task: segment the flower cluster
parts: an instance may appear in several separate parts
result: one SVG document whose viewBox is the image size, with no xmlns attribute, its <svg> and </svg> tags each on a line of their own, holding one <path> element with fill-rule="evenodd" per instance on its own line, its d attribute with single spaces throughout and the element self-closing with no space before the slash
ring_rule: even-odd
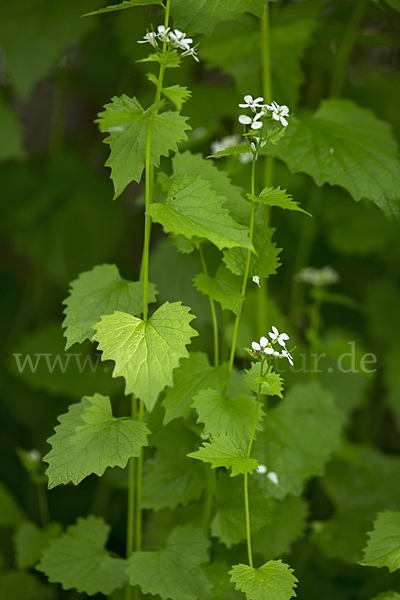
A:
<svg viewBox="0 0 400 600">
<path fill-rule="evenodd" d="M 140 43 L 150 43 L 154 48 L 158 48 L 158 42 L 168 44 L 177 49 L 183 50 L 182 56 L 190 55 L 198 62 L 200 62 L 196 54 L 198 48 L 192 48 L 193 39 L 186 37 L 186 33 L 179 31 L 181 30 L 176 29 L 172 31 L 170 27 L 166 28 L 163 24 L 157 27 L 157 32 L 151 31 L 146 33 L 143 39 L 137 42 Z"/>
<path fill-rule="evenodd" d="M 267 478 L 271 481 L 276 485 L 279 485 L 279 480 L 277 475 L 276 472 L 272 471 L 268 471 L 266 465 L 261 464 L 257 467 L 256 472 L 260 474 L 266 474 Z"/>
<path fill-rule="evenodd" d="M 266 354 L 267 356 L 281 358 L 287 358 L 291 366 L 294 366 L 294 362 L 292 357 L 286 347 L 286 342 L 290 337 L 285 333 L 279 333 L 278 329 L 273 326 L 272 331 L 268 333 L 270 340 L 264 336 L 261 337 L 260 342 L 252 342 L 252 348 L 255 352 L 260 353 L 260 352 Z M 273 347 L 277 344 L 281 347 L 279 352 Z"/>
<path fill-rule="evenodd" d="M 262 118 L 265 117 L 272 117 L 272 119 L 280 122 L 285 128 L 288 124 L 288 120 L 285 118 L 289 116 L 289 108 L 285 105 L 278 105 L 274 100 L 270 105 L 262 103 L 264 102 L 263 97 L 258 97 L 254 99 L 251 95 L 246 95 L 244 98 L 244 103 L 239 104 L 239 107 L 249 109 L 255 114 L 251 116 L 243 114 L 238 117 L 239 122 L 244 125 L 250 125 L 250 129 L 255 130 L 261 129 L 263 125 Z"/>
<path fill-rule="evenodd" d="M 213 154 L 215 154 L 228 148 L 236 145 L 240 143 L 241 138 L 238 134 L 234 134 L 229 136 L 226 136 L 219 141 L 214 141 L 211 145 L 211 150 Z M 253 156 L 251 152 L 246 153 L 238 155 L 239 161 L 245 164 L 253 160 Z M 220 155 L 214 158 L 221 158 L 225 155 Z"/>
<path fill-rule="evenodd" d="M 338 282 L 340 278 L 338 274 L 331 266 L 327 265 L 321 269 L 319 269 L 312 267 L 303 268 L 299 273 L 294 275 L 294 279 L 301 282 L 306 283 L 313 285 L 317 287 L 327 286 Z"/>
</svg>

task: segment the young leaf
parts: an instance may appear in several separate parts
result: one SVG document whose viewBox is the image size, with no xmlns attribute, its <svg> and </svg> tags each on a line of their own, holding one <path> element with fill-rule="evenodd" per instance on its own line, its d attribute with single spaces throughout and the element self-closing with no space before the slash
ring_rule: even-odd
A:
<svg viewBox="0 0 400 600">
<path fill-rule="evenodd" d="M 188 456 L 202 461 L 211 463 L 212 468 L 223 467 L 232 469 L 231 476 L 233 477 L 241 473 L 243 474 L 246 472 L 251 473 L 257 468 L 258 464 L 256 460 L 247 457 L 238 438 L 231 435 L 221 434 L 213 439 L 211 443 L 203 443 L 203 447 L 197 451 L 188 454 Z"/>
<path fill-rule="evenodd" d="M 227 381 L 227 368 L 226 364 L 216 368 L 210 366 L 207 355 L 200 352 L 190 353 L 188 358 L 182 359 L 179 368 L 174 371 L 173 376 L 173 386 L 167 389 L 162 403 L 165 409 L 164 425 L 166 425 L 171 421 L 182 416 L 186 419 L 191 409 L 191 405 L 193 398 L 199 391 L 208 387 L 216 389 L 222 389 Z"/>
<path fill-rule="evenodd" d="M 262 375 L 262 362 L 257 362 L 252 364 L 249 370 L 245 370 L 244 381 L 245 385 L 253 392 L 258 393 L 260 383 L 261 385 L 261 394 L 268 395 L 276 395 L 282 398 L 283 385 L 283 381 L 280 375 L 274 372 L 269 372 L 266 374 Z"/>
<path fill-rule="evenodd" d="M 276 188 L 271 187 L 269 188 L 264 188 L 258 196 L 254 196 L 250 194 L 247 194 L 248 198 L 262 203 L 269 206 L 275 206 L 294 211 L 300 211 L 310 216 L 312 215 L 299 207 L 298 203 L 294 201 L 290 195 L 286 193 L 286 190 L 281 190 L 280 187 Z"/>
<path fill-rule="evenodd" d="M 116 11 L 133 7 L 140 6 L 145 6 L 153 4 L 161 5 L 162 7 L 163 3 L 162 0 L 124 0 L 120 3 L 115 5 L 110 5 L 106 7 L 82 15 L 83 17 L 88 16 Z"/>
<path fill-rule="evenodd" d="M 344 414 L 334 405 L 332 394 L 324 390 L 316 383 L 294 385 L 276 408 L 269 411 L 263 432 L 255 443 L 253 455 L 260 463 L 268 465 L 268 470 L 276 472 L 280 483 L 276 485 L 268 479 L 256 474 L 260 485 L 268 494 L 282 499 L 288 492 L 298 496 L 303 488 L 304 482 L 312 476 L 322 474 L 324 466 L 333 452 L 339 448 L 341 431 L 344 423 Z"/>
<path fill-rule="evenodd" d="M 294 570 L 280 560 L 269 561 L 258 569 L 242 564 L 235 565 L 229 573 L 231 576 L 231 581 L 236 584 L 236 589 L 243 591 L 246 595 L 247 600 L 287 600 L 296 595 L 293 588 L 297 585 L 298 579 L 292 575 Z"/>
<path fill-rule="evenodd" d="M 363 559 L 358 563 L 364 566 L 387 567 L 391 573 L 400 568 L 400 512 L 398 512 L 388 510 L 383 512 L 379 513 L 374 523 L 374 530 L 368 533 L 369 539 L 366 546 L 363 551 L 364 555 Z"/>
<path fill-rule="evenodd" d="M 90 339 L 94 333 L 93 327 L 100 319 L 102 315 L 112 314 L 116 310 L 123 311 L 135 316 L 143 312 L 143 282 L 130 282 L 121 278 L 118 269 L 115 265 L 103 264 L 81 274 L 71 284 L 70 295 L 64 301 L 66 307 L 64 311 L 65 317 L 63 324 L 66 329 L 64 334 L 67 339 L 66 350 L 76 342 L 82 343 L 86 339 Z M 154 284 L 149 284 L 149 302 L 155 302 L 155 288 Z"/>
<path fill-rule="evenodd" d="M 248 229 L 232 219 L 227 209 L 223 207 L 226 198 L 219 197 L 210 188 L 210 182 L 202 180 L 199 176 L 188 176 L 184 175 L 172 183 L 165 204 L 155 203 L 149 207 L 148 212 L 154 221 L 161 223 L 165 231 L 183 235 L 189 239 L 195 236 L 209 240 L 220 249 L 239 246 L 253 250 L 253 246 L 248 237 Z"/>
<path fill-rule="evenodd" d="M 22 570 L 31 568 L 37 563 L 41 556 L 43 550 L 48 547 L 50 540 L 60 536 L 62 532 L 62 526 L 58 523 L 51 523 L 42 530 L 35 523 L 28 521 L 24 521 L 17 529 L 15 533 L 14 539 L 16 562 L 17 567 Z"/>
<path fill-rule="evenodd" d="M 136 98 L 130 98 L 125 95 L 121 97 L 114 97 L 111 104 L 107 104 L 104 111 L 100 113 L 96 121 L 99 125 L 100 130 L 111 134 L 103 141 L 110 145 L 111 153 L 105 165 L 110 167 L 115 190 L 114 199 L 118 197 L 131 181 L 139 182 L 146 162 L 146 152 L 149 112 L 145 111 Z M 191 128 L 186 123 L 186 118 L 181 116 L 176 112 L 169 111 L 154 116 L 151 142 L 150 165 L 159 167 L 161 156 L 168 156 L 170 151 L 177 151 L 179 142 L 188 139 L 184 131 Z"/>
<path fill-rule="evenodd" d="M 144 321 L 122 312 L 116 312 L 112 315 L 103 316 L 101 321 L 94 328 L 98 331 L 92 338 L 99 343 L 99 348 L 103 352 L 102 360 L 112 359 L 116 363 L 113 373 L 113 377 L 123 376 L 125 380 L 125 394 L 133 393 L 144 402 L 147 410 L 151 411 L 157 400 L 158 395 L 166 385 L 172 386 L 173 381 L 172 372 L 179 364 L 179 359 L 189 356 L 185 346 L 190 343 L 191 337 L 199 335 L 189 324 L 195 316 L 188 314 L 189 308 L 181 306 L 180 302 L 171 303 L 166 302 L 154 312 L 150 319 Z"/>
<path fill-rule="evenodd" d="M 69 406 L 68 412 L 58 418 L 60 425 L 55 427 L 56 433 L 47 440 L 53 449 L 42 459 L 50 465 L 46 472 L 49 478 L 49 490 L 61 483 L 65 484 L 71 482 L 76 485 L 91 473 L 101 476 L 107 467 L 119 466 L 124 469 L 130 457 L 139 456 L 142 446 L 147 445 L 147 436 L 150 432 L 145 424 L 129 418 L 115 418 L 112 414 L 110 399 L 99 394 L 89 397 L 84 397 L 81 402 Z"/>
<path fill-rule="evenodd" d="M 223 156 L 229 155 L 248 154 L 250 151 L 248 144 L 239 144 L 232 146 L 230 146 L 211 155 L 208 158 Z"/>
<path fill-rule="evenodd" d="M 232 545 L 237 544 L 246 539 L 246 530 L 245 509 L 243 491 L 243 478 L 229 477 L 227 471 L 218 471 L 216 496 L 218 509 L 211 523 L 211 533 L 230 549 Z M 251 529 L 252 533 L 256 532 L 262 527 L 271 522 L 271 517 L 274 510 L 275 500 L 267 497 L 251 477 L 248 483 L 249 503 L 251 510 Z"/>
<path fill-rule="evenodd" d="M 188 30 L 193 34 L 203 33 L 210 36 L 218 22 L 235 19 L 239 19 L 244 12 L 250 12 L 260 18 L 266 0 L 188 0 L 171 0 L 171 14 L 176 27 L 184 31 Z"/>
<path fill-rule="evenodd" d="M 236 316 L 240 317 L 242 306 L 244 299 L 240 292 L 240 280 L 221 264 L 213 278 L 203 273 L 196 276 L 194 280 L 194 285 L 198 290 L 212 299 L 220 303 L 223 310 L 231 310 Z"/>
<path fill-rule="evenodd" d="M 339 185 L 347 189 L 356 201 L 366 198 L 374 202 L 389 216 L 399 217 L 400 164 L 397 145 L 393 138 L 389 125 L 376 117 L 370 111 L 357 106 L 349 100 L 325 100 L 311 118 L 303 122 L 293 118 L 284 138 L 275 147 L 267 143 L 262 152 L 282 159 L 292 172 L 302 171 L 312 176 L 319 186 L 326 182 L 332 185 Z"/>
<path fill-rule="evenodd" d="M 125 572 L 126 560 L 112 557 L 104 548 L 111 528 L 101 518 L 90 515 L 86 519 L 78 518 L 76 524 L 68 527 L 66 532 L 61 537 L 51 541 L 49 547 L 44 550 L 41 560 L 36 569 L 45 573 L 51 583 L 60 583 L 65 590 L 76 588 L 78 592 L 90 595 L 101 593 L 107 596 L 122 586 L 126 578 Z"/>
<path fill-rule="evenodd" d="M 202 422 L 205 424 L 204 433 L 215 436 L 219 434 L 228 434 L 232 436 L 237 436 L 242 444 L 246 445 L 249 441 L 253 425 L 256 409 L 256 401 L 254 397 L 248 396 L 225 397 L 216 390 L 209 388 L 198 393 L 195 397 L 192 405 L 198 413 L 198 422 Z M 264 414 L 261 408 L 259 410 L 256 431 L 261 429 L 261 421 Z"/>
<path fill-rule="evenodd" d="M 175 104 L 178 111 L 180 111 L 183 105 L 191 96 L 192 92 L 183 86 L 177 85 L 173 85 L 162 89 L 162 93 L 170 100 Z"/>
<path fill-rule="evenodd" d="M 147 464 L 148 469 L 145 473 L 143 480 L 143 486 L 141 504 L 142 508 L 158 510 L 166 507 L 173 509 L 180 505 L 186 506 L 190 501 L 199 499 L 203 491 L 206 484 L 206 478 L 204 466 L 190 460 L 187 456 L 176 453 L 157 453 L 154 458 L 150 459 Z"/>
<path fill-rule="evenodd" d="M 139 585 L 145 594 L 159 595 L 163 600 L 171 599 L 178 600 L 202 600 L 209 596 L 212 585 L 203 572 L 200 565 L 208 561 L 207 552 L 209 542 L 204 536 L 203 532 L 190 526 L 176 528 L 168 538 L 166 548 L 157 552 L 134 552 L 128 560 L 128 567 L 126 571 L 131 585 Z"/>
</svg>

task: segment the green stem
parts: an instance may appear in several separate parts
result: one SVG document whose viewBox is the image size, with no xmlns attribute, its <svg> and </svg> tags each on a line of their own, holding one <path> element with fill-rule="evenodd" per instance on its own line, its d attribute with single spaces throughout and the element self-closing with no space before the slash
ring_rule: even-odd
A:
<svg viewBox="0 0 400 600">
<path fill-rule="evenodd" d="M 126 554 L 127 559 L 130 557 L 133 551 L 134 543 L 135 519 L 135 485 L 136 459 L 135 457 L 131 457 L 129 461 L 128 497 L 127 533 Z M 132 419 L 136 419 L 137 409 L 137 400 L 132 394 L 131 401 L 131 415 Z M 128 580 L 125 586 L 125 600 L 131 600 L 132 588 Z"/>
<path fill-rule="evenodd" d="M 253 563 L 251 541 L 251 536 L 250 513 L 249 507 L 248 486 L 248 475 L 247 471 L 244 475 L 244 495 L 245 509 L 246 531 L 246 535 L 248 556 L 249 566 L 253 568 Z M 257 402 L 254 420 L 248 448 L 246 457 L 250 458 L 251 451 L 255 433 L 258 417 L 260 403 L 261 393 L 261 386 L 259 386 L 257 397 Z"/>
<path fill-rule="evenodd" d="M 44 485 L 40 483 L 36 484 L 38 499 L 39 510 L 42 527 L 45 528 L 50 522 L 49 510 L 47 496 L 46 489 Z"/>
<path fill-rule="evenodd" d="M 237 334 L 240 320 L 240 316 L 237 316 L 235 320 L 229 364 L 229 376 L 232 371 L 235 354 Z M 250 264 L 252 251 L 248 249 L 241 293 L 244 300 L 247 285 L 247 281 L 250 268 Z M 249 237 L 252 242 L 253 239 L 255 210 L 255 202 L 253 199 L 251 208 L 250 229 Z M 251 176 L 251 194 L 255 196 L 255 174 L 256 154 L 254 154 L 253 158 Z M 229 383 L 229 380 L 226 387 L 227 390 Z"/>
<path fill-rule="evenodd" d="M 214 363 L 215 367 L 218 367 L 219 361 L 219 346 L 218 323 L 216 313 L 214 300 L 210 296 L 209 300 L 213 324 L 214 350 Z M 203 271 L 206 276 L 208 276 L 207 268 L 202 249 L 200 242 L 198 248 L 202 265 Z"/>
<path fill-rule="evenodd" d="M 143 459 L 144 453 L 142 448 L 139 456 L 137 460 L 136 485 L 136 516 L 135 539 L 135 550 L 140 551 L 142 547 L 142 509 L 140 508 L 140 504 L 142 492 Z M 139 403 L 139 413 L 138 418 L 139 422 L 143 422 L 144 418 L 144 405 L 141 400 Z"/>
<path fill-rule="evenodd" d="M 367 7 L 369 0 L 356 0 L 354 3 L 354 9 L 341 43 L 337 52 L 337 56 L 330 90 L 330 97 L 338 98 L 342 95 L 345 82 L 347 75 L 347 67 L 350 55 L 354 46 L 355 38 L 357 34 L 361 20 Z"/>
</svg>

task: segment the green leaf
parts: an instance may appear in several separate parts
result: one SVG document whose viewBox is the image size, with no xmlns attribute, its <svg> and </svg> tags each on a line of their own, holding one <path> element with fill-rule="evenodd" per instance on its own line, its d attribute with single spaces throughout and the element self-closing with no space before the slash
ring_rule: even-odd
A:
<svg viewBox="0 0 400 600">
<path fill-rule="evenodd" d="M 12 159 L 19 159 L 24 158 L 25 154 L 23 143 L 21 126 L 15 113 L 6 105 L 0 100 L 0 130 L 2 133 L 0 143 L 0 161 Z"/>
<path fill-rule="evenodd" d="M 96 266 L 92 270 L 80 274 L 78 278 L 72 281 L 69 297 L 63 302 L 66 306 L 64 312 L 66 316 L 62 326 L 66 328 L 65 335 L 67 339 L 66 350 L 76 342 L 82 343 L 86 339 L 90 339 L 94 333 L 93 326 L 98 323 L 102 315 L 112 314 L 115 310 L 125 312 L 135 316 L 143 312 L 143 282 L 130 282 L 121 278 L 118 269 L 115 265 L 104 265 Z M 154 284 L 149 284 L 149 302 L 155 302 L 155 288 Z"/>
<path fill-rule="evenodd" d="M 270 522 L 257 531 L 252 533 L 252 538 L 253 552 L 261 554 L 264 560 L 269 560 L 277 558 L 289 553 L 294 542 L 303 535 L 307 526 L 308 508 L 307 502 L 301 497 L 297 497 L 289 495 L 282 500 L 277 501 L 272 511 Z"/>
<path fill-rule="evenodd" d="M 68 527 L 65 533 L 59 538 L 51 541 L 49 547 L 44 550 L 41 561 L 36 569 L 45 573 L 51 583 L 60 583 L 65 590 L 76 588 L 78 592 L 94 595 L 99 592 L 107 596 L 116 589 L 121 588 L 126 578 L 125 573 L 126 561 L 120 558 L 113 558 L 104 548 L 111 529 L 102 518 L 89 515 L 86 519 L 78 518 L 76 524 Z"/>
<path fill-rule="evenodd" d="M 368 533 L 369 538 L 366 548 L 364 548 L 364 558 L 358 563 L 364 566 L 387 567 L 391 573 L 400 568 L 400 512 L 390 511 L 389 510 L 379 513 L 374 523 L 374 530 Z"/>
<path fill-rule="evenodd" d="M 287 600 L 296 595 L 293 589 L 298 581 L 293 575 L 293 570 L 287 565 L 280 560 L 269 561 L 258 569 L 253 568 L 244 564 L 235 565 L 229 573 L 232 581 L 236 584 L 236 589 L 243 591 L 246 595 L 247 600 Z"/>
<path fill-rule="evenodd" d="M 258 393 L 260 384 L 261 386 L 261 394 L 268 395 L 276 395 L 282 398 L 283 385 L 283 381 L 280 375 L 274 372 L 267 372 L 266 374 L 262 374 L 263 370 L 262 362 L 256 362 L 251 365 L 250 370 L 245 370 L 244 381 L 245 385 L 253 392 Z"/>
<path fill-rule="evenodd" d="M 165 231 L 183 235 L 189 239 L 195 236 L 208 239 L 220 249 L 240 246 L 251 250 L 253 246 L 248 237 L 248 229 L 232 219 L 227 209 L 223 207 L 226 198 L 219 197 L 210 188 L 210 182 L 202 180 L 200 176 L 184 175 L 177 180 L 173 182 L 168 193 L 165 203 L 153 203 L 146 213 L 151 215 L 152 219 L 162 225 Z"/>
<path fill-rule="evenodd" d="M 2 600 L 44 600 L 48 597 L 47 588 L 39 581 L 37 577 L 30 573 L 26 572 L 22 572 L 15 570 L 2 570 L 0 574 L 0 596 Z"/>
<path fill-rule="evenodd" d="M 143 480 L 143 488 L 141 502 L 142 507 L 148 509 L 159 510 L 166 507 L 173 509 L 180 504 L 186 506 L 190 501 L 199 499 L 206 485 L 205 469 L 200 465 L 191 460 L 186 456 L 179 453 L 168 453 L 157 453 L 154 458 L 150 459 L 147 463 L 147 468 Z"/>
<path fill-rule="evenodd" d="M 341 442 L 340 437 L 344 421 L 344 414 L 335 405 L 332 394 L 324 390 L 316 383 L 294 385 L 277 407 L 269 411 L 264 427 L 264 431 L 254 445 L 253 455 L 259 462 L 268 466 L 268 470 L 277 473 L 279 484 L 275 485 L 263 474 L 256 474 L 260 485 L 272 496 L 283 498 L 288 492 L 298 496 L 302 491 L 305 481 L 313 476 L 322 474 L 325 465 L 332 453 L 340 447 Z"/>
<path fill-rule="evenodd" d="M 222 264 L 218 269 L 216 274 L 213 278 L 203 273 L 196 276 L 194 282 L 196 289 L 216 301 L 220 303 L 223 310 L 231 310 L 236 316 L 240 317 L 242 306 L 244 299 L 240 292 L 241 285 L 241 281 L 226 268 Z"/>
<path fill-rule="evenodd" d="M 298 203 L 294 201 L 290 195 L 286 193 L 286 190 L 281 190 L 279 186 L 278 188 L 269 187 L 263 189 L 259 196 L 255 196 L 247 193 L 248 198 L 251 200 L 257 201 L 269 206 L 275 206 L 294 211 L 300 211 L 310 216 L 312 215 L 299 207 Z"/>
<path fill-rule="evenodd" d="M 371 600 L 400 600 L 400 594 L 394 591 L 388 591 L 380 594 Z M 399 13 L 400 11 L 400 2 L 399 4 Z"/>
<path fill-rule="evenodd" d="M 216 390 L 208 388 L 199 392 L 195 397 L 192 405 L 198 413 L 198 422 L 205 423 L 204 434 L 210 434 L 214 436 L 221 434 L 228 434 L 232 436 L 236 435 L 245 446 L 249 441 L 255 416 L 257 403 L 254 397 L 244 395 L 232 397 L 226 397 Z M 259 410 L 256 430 L 262 429 L 261 422 L 264 414 L 261 408 Z"/>
<path fill-rule="evenodd" d="M 24 521 L 17 529 L 15 533 L 14 539 L 16 562 L 17 567 L 22 570 L 33 567 L 40 559 L 42 551 L 47 548 L 51 539 L 59 537 L 62 532 L 62 526 L 58 523 L 51 523 L 43 529 L 40 529 L 34 522 Z"/>
<path fill-rule="evenodd" d="M 389 124 L 379 119 L 369 110 L 360 108 L 348 100 L 329 100 L 323 102 L 321 106 L 309 119 L 302 121 L 293 119 L 284 138 L 275 146 L 267 145 L 262 152 L 279 158 L 284 161 L 292 172 L 302 171 L 312 176 L 318 186 L 326 182 L 332 185 L 339 185 L 347 189 L 356 201 L 366 198 L 374 202 L 389 216 L 397 217 L 399 212 L 400 164 L 397 145 L 393 138 Z"/>
<path fill-rule="evenodd" d="M 119 10 L 130 8 L 138 6 L 145 6 L 155 4 L 163 6 L 162 0 L 123 0 L 123 2 L 119 4 L 114 5 L 110 5 L 106 7 L 82 15 L 83 17 L 88 16 L 116 11 Z"/>
<path fill-rule="evenodd" d="M 103 141 L 110 145 L 111 153 L 105 165 L 110 167 L 115 190 L 114 199 L 118 197 L 131 181 L 139 182 L 146 162 L 146 151 L 148 127 L 150 112 L 144 110 L 137 99 L 124 96 L 112 98 L 112 103 L 105 105 L 105 111 L 99 113 L 97 121 L 101 130 L 111 134 Z M 180 116 L 178 112 L 168 111 L 153 117 L 150 159 L 150 165 L 158 167 L 160 163 L 160 156 L 168 156 L 170 151 L 177 151 L 179 142 L 188 139 L 184 131 L 191 128 L 186 123 L 187 118 Z"/>
<path fill-rule="evenodd" d="M 389 4 L 389 6 L 398 12 L 400 12 L 400 0 L 386 0 L 387 4 Z"/>
<path fill-rule="evenodd" d="M 236 436 L 221 434 L 213 439 L 211 443 L 203 443 L 203 447 L 197 451 L 188 454 L 188 456 L 202 461 L 211 463 L 212 468 L 223 467 L 232 469 L 231 476 L 233 477 L 241 473 L 251 473 L 257 468 L 258 464 L 256 460 L 247 457 L 241 445 L 240 441 Z"/>
<path fill-rule="evenodd" d="M 208 561 L 207 552 L 209 541 L 204 537 L 203 532 L 190 526 L 177 527 L 168 538 L 166 548 L 157 552 L 134 552 L 128 560 L 127 574 L 131 585 L 140 585 L 143 593 L 158 594 L 164 600 L 170 599 L 179 600 L 203 600 L 209 596 L 212 585 L 203 572 L 200 565 Z"/>
<path fill-rule="evenodd" d="M 281 249 L 276 248 L 276 243 L 272 242 L 272 237 L 275 231 L 275 228 L 269 228 L 261 216 L 256 222 L 253 239 L 254 248 L 257 254 L 252 254 L 250 262 L 249 279 L 255 276 L 262 277 L 268 277 L 272 274 L 276 274 L 276 269 L 280 266 L 279 257 Z M 241 248 L 234 248 L 224 252 L 223 260 L 230 271 L 236 275 L 240 276 L 244 275 L 247 258 L 247 252 Z"/>
<path fill-rule="evenodd" d="M 368 517 L 368 512 L 360 508 L 355 510 L 339 511 L 330 519 L 321 521 L 313 521 L 310 541 L 315 544 L 326 557 L 330 559 L 338 559 L 349 564 L 355 565 L 362 557 L 362 549 L 365 545 L 367 533 L 371 528 L 371 518 Z"/>
<path fill-rule="evenodd" d="M 239 144 L 232 146 L 230 146 L 211 155 L 208 158 L 223 156 L 230 155 L 246 154 L 250 153 L 250 149 L 248 145 L 241 143 L 243 144 Z"/>
<path fill-rule="evenodd" d="M 165 68 L 176 68 L 180 66 L 181 62 L 181 58 L 176 49 L 171 51 L 168 51 L 164 53 L 159 52 L 150 54 L 148 57 L 135 61 L 139 63 L 146 62 L 157 62 L 160 64 L 165 66 Z"/>
<path fill-rule="evenodd" d="M 240 217 L 250 217 L 250 203 L 246 201 L 243 197 L 241 188 L 232 184 L 230 179 L 227 173 L 217 168 L 214 162 L 203 158 L 201 154 L 191 154 L 188 150 L 183 153 L 176 153 L 172 160 L 174 176 L 176 178 L 182 175 L 200 175 L 201 178 L 211 183 L 211 189 L 217 193 L 217 195 L 227 198 L 225 205 L 229 210 Z"/>
<path fill-rule="evenodd" d="M 16 501 L 12 495 L 0 480 L 0 527 L 14 527 L 22 522 L 25 518 L 23 513 L 19 507 Z"/>
<path fill-rule="evenodd" d="M 213 536 L 217 538 L 229 548 L 233 545 L 237 544 L 246 539 L 246 529 L 245 510 L 243 490 L 243 479 L 229 476 L 227 471 L 218 471 L 216 496 L 218 509 L 211 523 L 211 531 Z M 251 531 L 255 532 L 268 523 L 270 523 L 275 502 L 274 499 L 267 497 L 258 486 L 253 477 L 248 481 L 249 502 L 251 513 Z"/>
<path fill-rule="evenodd" d="M 143 321 L 126 313 L 116 312 L 112 315 L 103 316 L 101 322 L 94 328 L 98 331 L 92 338 L 99 343 L 99 348 L 103 352 L 102 360 L 112 359 L 116 363 L 113 373 L 113 377 L 123 376 L 125 380 L 125 394 L 133 393 L 144 402 L 148 411 L 152 410 L 159 394 L 167 385 L 171 386 L 173 382 L 172 372 L 179 364 L 179 359 L 189 356 L 185 346 L 190 343 L 190 339 L 198 334 L 189 324 L 194 317 L 188 314 L 189 308 L 181 306 L 180 302 L 171 303 L 166 302 L 154 312 L 150 319 Z"/>
<path fill-rule="evenodd" d="M 162 93 L 170 100 L 175 104 L 178 111 L 180 111 L 184 103 L 191 97 L 192 93 L 189 89 L 184 86 L 177 85 L 173 85 L 162 89 Z"/>
<path fill-rule="evenodd" d="M 174 419 L 181 417 L 187 418 L 191 409 L 191 405 L 193 398 L 199 391 L 208 387 L 222 389 L 227 382 L 227 365 L 225 364 L 217 368 L 211 367 L 206 354 L 199 352 L 195 353 L 190 353 L 189 357 L 182 360 L 178 369 L 173 372 L 173 386 L 167 389 L 162 403 L 165 409 L 164 426 Z"/>
<path fill-rule="evenodd" d="M 42 459 L 50 465 L 46 472 L 49 478 L 49 489 L 59 484 L 71 482 L 76 485 L 91 473 L 101 476 L 107 467 L 119 466 L 124 469 L 130 457 L 139 456 L 142 446 L 147 445 L 147 435 L 149 431 L 145 424 L 129 418 L 115 418 L 112 414 L 110 399 L 99 394 L 89 397 L 84 397 L 81 402 L 71 405 L 66 413 L 57 418 L 61 424 L 55 427 L 56 433 L 47 440 L 53 449 Z"/>
<path fill-rule="evenodd" d="M 249 12 L 261 18 L 265 0 L 171 0 L 171 15 L 177 28 L 184 31 L 188 31 L 192 34 L 204 33 L 207 35 L 211 35 L 216 24 L 220 22 L 240 18 L 244 12 Z"/>
</svg>

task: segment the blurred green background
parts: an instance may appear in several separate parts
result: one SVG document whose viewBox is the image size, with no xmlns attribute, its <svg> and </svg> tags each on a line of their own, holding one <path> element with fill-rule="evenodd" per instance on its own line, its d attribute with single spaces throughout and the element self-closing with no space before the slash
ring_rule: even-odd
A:
<svg viewBox="0 0 400 600">
<path fill-rule="evenodd" d="M 15 449 L 49 451 L 46 441 L 68 404 L 96 391 L 119 398 L 117 412 L 126 413 L 121 381 L 111 379 L 111 365 L 80 370 L 74 355 L 65 370 L 53 362 L 58 355 L 65 366 L 62 303 L 72 279 L 99 263 L 116 263 L 123 278 L 138 280 L 141 256 L 143 221 L 143 184 L 131 184 L 115 202 L 106 162 L 108 150 L 93 120 L 113 95 L 137 96 L 144 106 L 151 103 L 154 91 L 146 76 L 150 64 L 137 63 L 150 49 L 136 43 L 150 27 L 163 21 L 155 6 L 83 18 L 79 16 L 105 5 L 100 0 L 58 1 L 21 0 L 0 3 L 0 140 L 1 256 L 0 260 L 1 400 L 0 410 L 1 446 L 0 477 L 26 516 L 35 521 L 41 519 L 36 491 Z M 269 283 L 271 315 L 297 340 L 298 352 L 306 348 L 309 319 L 307 290 L 293 284 L 293 274 L 302 267 L 332 265 L 341 277 L 334 290 L 352 301 L 323 306 L 321 334 L 332 359 L 349 350 L 348 342 L 356 339 L 358 352 L 377 355 L 377 372 L 372 376 L 333 377 L 326 383 L 348 414 L 347 439 L 374 447 L 377 473 L 385 456 L 400 453 L 400 257 L 399 228 L 369 201 L 355 202 L 343 188 L 324 186 L 318 189 L 307 174 L 291 174 L 282 162 L 274 161 L 274 184 L 286 188 L 314 219 L 276 210 L 271 218 L 283 265 Z M 188 57 L 179 70 L 170 70 L 168 81 L 188 86 L 194 94 L 182 109 L 193 129 L 182 149 L 208 156 L 211 142 L 240 131 L 237 106 L 246 92 L 256 96 L 261 92 L 261 60 L 257 44 L 258 19 L 246 13 L 241 20 L 218 23 L 211 37 L 198 35 L 200 64 Z M 282 1 L 271 7 L 271 53 L 274 99 L 298 115 L 313 112 L 323 99 L 329 98 L 339 58 L 338 52 L 358 1 Z M 397 139 L 400 135 L 399 80 L 400 15 L 393 2 L 367 2 L 351 44 L 341 94 L 390 124 Z M 342 546 L 336 554 L 332 538 L 312 540 L 299 545 L 296 576 L 303 579 L 301 599 L 367 598 L 389 587 L 399 589 L 400 577 L 379 570 L 367 575 L 350 548 L 345 561 L 336 558 L 345 553 Z M 194 324 L 203 336 L 194 345 L 203 350 L 212 349 L 211 324 L 207 301 L 190 283 L 200 269 L 197 258 L 179 254 L 156 225 L 154 229 L 150 277 L 159 289 L 159 301 L 182 300 L 198 318 Z M 125 498 L 117 483 L 101 484 L 93 475 L 76 488 L 70 486 L 52 490 L 48 495 L 51 519 L 67 524 L 90 511 L 100 514 L 106 506 L 108 522 L 114 526 L 112 543 L 117 550 L 124 541 Z M 333 511 L 328 485 L 310 484 L 314 520 L 329 518 Z M 259 332 L 254 289 L 249 294 L 240 343 L 248 346 Z M 0 520 L 0 547 L 5 567 L 13 566 L 12 527 L 21 517 Z M 250 166 L 223 158 L 217 165 L 226 170 L 236 185 L 248 188 Z M 90 344 L 69 350 L 83 362 L 89 357 L 96 364 L 95 350 Z M 38 354 L 42 354 L 34 373 L 27 363 L 21 373 L 15 355 L 23 362 L 29 354 L 35 366 Z M 392 483 L 400 473 L 397 461 L 384 477 Z M 387 507 L 399 508 L 399 499 L 388 501 Z M 165 159 L 161 167 L 170 170 L 169 160 Z M 288 373 L 288 381 L 303 377 Z M 225 352 L 229 345 L 229 334 L 224 338 Z M 262 184 L 262 172 L 259 168 L 259 189 Z M 371 475 L 371 488 L 378 484 Z"/>
</svg>

